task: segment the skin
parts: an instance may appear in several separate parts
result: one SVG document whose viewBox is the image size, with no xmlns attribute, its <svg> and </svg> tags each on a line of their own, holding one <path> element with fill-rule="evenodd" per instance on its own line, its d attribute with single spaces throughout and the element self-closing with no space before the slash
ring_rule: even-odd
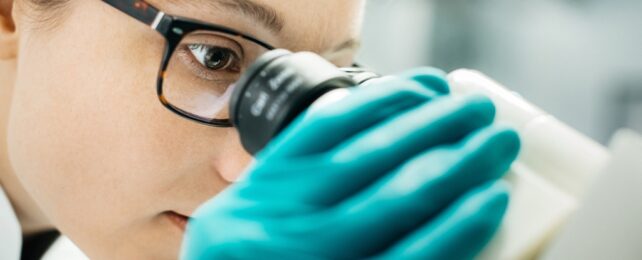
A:
<svg viewBox="0 0 642 260">
<path fill-rule="evenodd" d="M 189 215 L 202 203 L 230 185 L 252 159 L 242 148 L 235 130 L 201 125 L 179 117 L 162 107 L 155 94 L 155 80 L 164 39 L 144 25 L 99 1 L 72 1 L 64 12 L 65 18 L 55 23 L 54 28 L 44 28 L 32 19 L 35 11 L 17 1 L 0 0 L 0 165 L 0 181 L 16 209 L 25 235 L 55 227 L 68 236 L 92 259 L 175 259 L 184 233 L 162 213 L 168 211 Z M 354 46 L 337 50 L 346 40 L 358 38 L 363 1 L 328 0 L 320 1 L 282 0 L 253 0 L 277 11 L 285 25 L 280 32 L 257 26 L 251 18 L 208 5 L 186 4 L 182 1 L 149 1 L 165 12 L 228 26 L 249 33 L 278 47 L 299 51 L 308 50 L 323 53 L 338 65 L 350 65 L 355 53 Z"/>
</svg>

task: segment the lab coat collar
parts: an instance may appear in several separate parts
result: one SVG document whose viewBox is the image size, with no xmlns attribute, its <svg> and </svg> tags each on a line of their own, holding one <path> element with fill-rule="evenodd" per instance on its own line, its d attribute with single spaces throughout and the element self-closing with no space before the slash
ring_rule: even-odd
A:
<svg viewBox="0 0 642 260">
<path fill-rule="evenodd" d="M 3 232 L 0 232 L 0 259 L 13 260 L 19 260 L 21 251 L 22 241 L 22 233 L 19 221 L 7 196 L 0 185 L 0 230 Z"/>
</svg>

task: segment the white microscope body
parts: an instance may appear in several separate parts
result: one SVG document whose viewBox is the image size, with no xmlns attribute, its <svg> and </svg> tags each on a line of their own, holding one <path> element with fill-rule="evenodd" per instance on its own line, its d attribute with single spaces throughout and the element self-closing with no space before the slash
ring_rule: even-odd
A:
<svg viewBox="0 0 642 260">
<path fill-rule="evenodd" d="M 537 258 L 543 248 L 572 213 L 578 208 L 579 200 L 587 189 L 609 162 L 610 154 L 606 148 L 566 125 L 479 72 L 468 70 L 458 70 L 449 74 L 448 78 L 453 95 L 461 95 L 479 93 L 487 96 L 495 103 L 497 110 L 497 122 L 514 127 L 520 134 L 522 142 L 522 150 L 520 156 L 505 178 L 511 185 L 511 199 L 506 217 L 497 235 L 486 250 L 481 254 L 480 259 L 530 259 Z"/>
</svg>

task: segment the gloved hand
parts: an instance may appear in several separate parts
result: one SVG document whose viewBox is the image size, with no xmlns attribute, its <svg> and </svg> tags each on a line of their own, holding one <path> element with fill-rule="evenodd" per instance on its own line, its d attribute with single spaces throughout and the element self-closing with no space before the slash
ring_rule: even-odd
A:
<svg viewBox="0 0 642 260">
<path fill-rule="evenodd" d="M 490 239 L 497 228 L 506 209 L 508 198 L 506 187 L 497 181 L 507 170 L 517 155 L 520 141 L 513 130 L 491 125 L 496 111 L 489 99 L 479 96 L 456 98 L 447 95 L 448 89 L 443 73 L 423 68 L 400 76 L 388 78 L 358 90 L 340 102 L 302 115 L 259 154 L 242 179 L 199 208 L 188 226 L 182 254 L 185 259 L 340 259 L 372 257 L 390 259 L 466 259 L 474 257 Z"/>
</svg>

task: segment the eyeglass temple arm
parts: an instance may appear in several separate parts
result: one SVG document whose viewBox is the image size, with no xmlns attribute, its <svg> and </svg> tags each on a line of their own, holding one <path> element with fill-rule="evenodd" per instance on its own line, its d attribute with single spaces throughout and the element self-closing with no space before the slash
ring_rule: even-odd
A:
<svg viewBox="0 0 642 260">
<path fill-rule="evenodd" d="M 165 14 L 159 10 L 155 7 L 145 1 L 139 0 L 102 0 L 106 3 L 121 11 L 138 20 L 148 25 L 156 30 L 162 19 Z"/>
</svg>

